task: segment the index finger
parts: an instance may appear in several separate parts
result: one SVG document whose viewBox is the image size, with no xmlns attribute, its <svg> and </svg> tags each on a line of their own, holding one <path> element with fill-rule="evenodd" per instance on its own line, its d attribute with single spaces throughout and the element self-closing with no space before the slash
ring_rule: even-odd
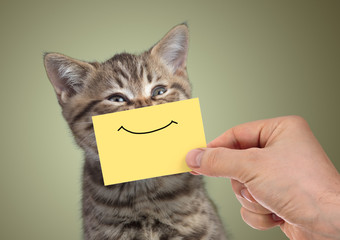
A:
<svg viewBox="0 0 340 240">
<path fill-rule="evenodd" d="M 275 129 L 284 118 L 283 116 L 278 118 L 260 120 L 242 124 L 234 127 L 228 130 L 224 133 L 209 143 L 207 147 L 211 148 L 222 147 L 233 149 L 245 149 L 254 147 L 261 148 L 265 147 L 270 137 Z"/>
</svg>

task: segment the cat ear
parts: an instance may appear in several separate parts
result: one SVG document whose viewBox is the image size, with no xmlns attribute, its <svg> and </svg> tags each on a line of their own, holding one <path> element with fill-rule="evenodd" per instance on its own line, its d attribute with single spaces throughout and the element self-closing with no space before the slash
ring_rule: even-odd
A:
<svg viewBox="0 0 340 240">
<path fill-rule="evenodd" d="M 151 55 L 158 57 L 161 61 L 167 65 L 172 73 L 176 74 L 186 70 L 186 62 L 188 50 L 188 46 L 189 36 L 188 28 L 186 24 L 182 24 L 176 26 L 167 33 L 156 45 L 152 47 L 151 51 Z"/>
<path fill-rule="evenodd" d="M 83 86 L 83 81 L 85 77 L 93 68 L 91 64 L 74 59 L 61 54 L 55 53 L 46 53 L 44 56 L 44 63 L 47 74 L 50 81 L 53 86 L 60 104 L 66 103 L 68 99 L 77 93 L 79 93 Z"/>
</svg>

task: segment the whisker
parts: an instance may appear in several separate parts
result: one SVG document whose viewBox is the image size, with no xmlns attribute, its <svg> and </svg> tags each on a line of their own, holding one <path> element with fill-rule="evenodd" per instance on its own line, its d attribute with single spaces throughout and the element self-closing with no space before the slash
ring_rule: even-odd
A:
<svg viewBox="0 0 340 240">
<path fill-rule="evenodd" d="M 95 135 L 94 132 L 92 132 L 86 136 L 81 140 L 80 139 L 79 145 L 80 145 L 86 140 L 89 138 L 94 136 Z"/>
</svg>

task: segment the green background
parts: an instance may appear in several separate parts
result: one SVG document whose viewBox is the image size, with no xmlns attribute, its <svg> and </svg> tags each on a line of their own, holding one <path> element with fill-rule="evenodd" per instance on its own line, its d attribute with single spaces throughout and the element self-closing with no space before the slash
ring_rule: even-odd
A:
<svg viewBox="0 0 340 240">
<path fill-rule="evenodd" d="M 188 61 L 188 72 L 193 85 L 193 95 L 200 98 L 207 141 L 211 140 L 232 126 L 254 120 L 292 114 L 302 115 L 309 123 L 313 131 L 336 166 L 340 169 L 339 127 L 340 81 L 340 1 L 173 1 L 1 1 L 0 6 L 1 117 L 0 218 L 0 239 L 81 239 L 80 200 L 81 193 L 80 189 L 82 160 L 82 151 L 77 148 L 63 119 L 52 88 L 46 76 L 43 66 L 42 56 L 44 51 L 56 51 L 79 59 L 103 61 L 122 51 L 140 53 L 153 45 L 174 25 L 187 21 L 190 28 L 190 41 Z M 219 208 L 225 224 L 234 240 L 259 239 L 287 239 L 278 228 L 268 231 L 256 231 L 243 222 L 239 214 L 240 206 L 233 194 L 228 180 L 206 178 L 208 189 Z"/>
</svg>

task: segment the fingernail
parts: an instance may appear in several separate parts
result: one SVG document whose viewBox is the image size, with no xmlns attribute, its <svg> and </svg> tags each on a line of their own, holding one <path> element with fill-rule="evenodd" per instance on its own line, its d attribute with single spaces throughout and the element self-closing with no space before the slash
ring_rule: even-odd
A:
<svg viewBox="0 0 340 240">
<path fill-rule="evenodd" d="M 201 174 L 195 171 L 194 171 L 189 172 L 193 175 L 201 175 Z"/>
<path fill-rule="evenodd" d="M 254 202 L 254 200 L 252 196 L 250 194 L 247 189 L 243 188 L 245 189 L 241 189 L 240 192 L 240 193 L 242 197 L 250 202 Z"/>
<path fill-rule="evenodd" d="M 201 149 L 195 149 L 193 150 L 192 150 L 187 154 L 186 159 L 187 165 L 192 168 L 199 168 L 201 164 L 201 159 L 204 151 Z"/>
<path fill-rule="evenodd" d="M 274 213 L 272 213 L 272 219 L 277 222 L 284 220 L 278 216 Z"/>
</svg>

